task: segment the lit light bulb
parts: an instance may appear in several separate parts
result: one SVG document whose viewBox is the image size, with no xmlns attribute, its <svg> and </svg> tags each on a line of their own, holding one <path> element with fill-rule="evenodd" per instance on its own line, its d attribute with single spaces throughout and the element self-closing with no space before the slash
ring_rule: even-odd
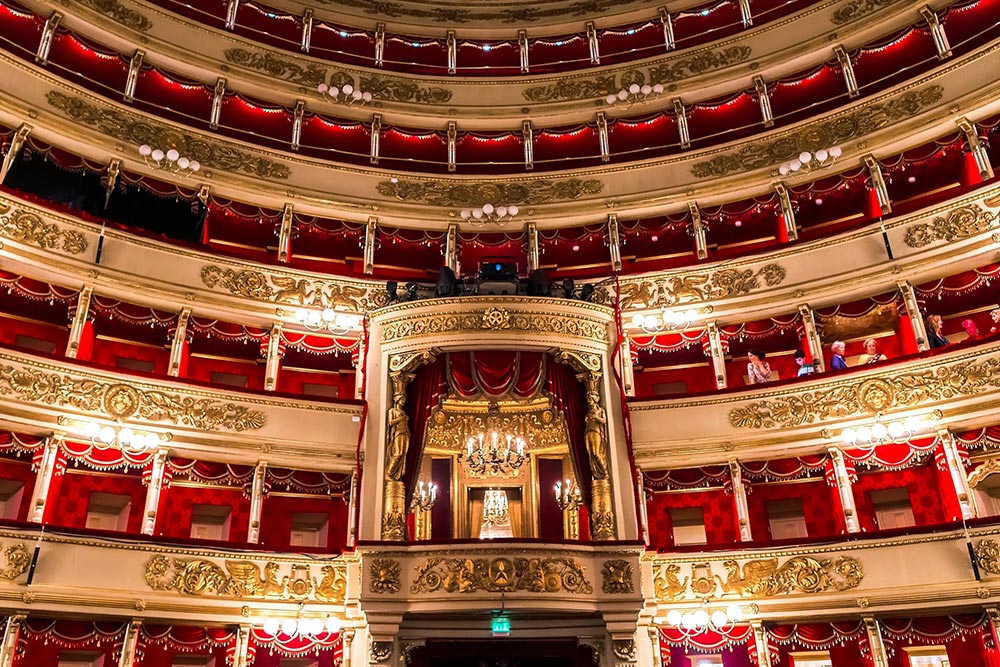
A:
<svg viewBox="0 0 1000 667">
<path fill-rule="evenodd" d="M 468 220 L 472 215 L 472 211 L 469 209 L 462 209 L 460 212 L 460 217 L 464 220 Z"/>
<path fill-rule="evenodd" d="M 507 207 L 503 206 L 498 206 L 496 209 L 496 213 L 498 217 L 502 218 L 506 216 L 508 214 L 508 210 Z"/>
<path fill-rule="evenodd" d="M 648 95 L 652 93 L 652 87 L 647 84 L 648 85 L 643 85 L 641 88 L 641 93 L 644 95 Z"/>
<path fill-rule="evenodd" d="M 328 323 L 332 321 L 336 318 L 336 314 L 334 310 L 329 308 L 327 308 L 322 311 L 321 316 L 324 322 Z"/>
<path fill-rule="evenodd" d="M 160 149 L 156 149 L 151 152 L 151 156 L 154 161 L 161 161 L 164 157 L 164 152 Z"/>
<path fill-rule="evenodd" d="M 884 440 L 888 434 L 888 430 L 886 426 L 880 422 L 876 422 L 871 428 L 872 436 L 877 440 Z"/>
<path fill-rule="evenodd" d="M 658 83 L 654 85 L 653 85 L 652 89 L 654 93 L 658 94 L 662 94 L 664 92 L 664 88 L 662 84 Z"/>
<path fill-rule="evenodd" d="M 684 629 L 689 630 L 693 630 L 696 625 L 694 618 L 694 614 L 689 612 L 684 614 L 681 619 L 681 624 Z"/>
<path fill-rule="evenodd" d="M 280 630 L 280 624 L 277 619 L 269 618 L 264 621 L 263 626 L 263 631 L 267 634 L 271 636 L 277 635 Z"/>
<path fill-rule="evenodd" d="M 620 90 L 617 95 L 618 99 L 622 101 L 626 100 L 628 96 L 628 91 L 624 90 Z"/>
<path fill-rule="evenodd" d="M 332 86 L 328 89 L 328 93 L 332 98 L 336 99 L 340 94 L 340 90 L 338 87 Z"/>
<path fill-rule="evenodd" d="M 365 103 L 371 102 L 373 98 L 373 96 L 369 91 L 368 93 L 367 91 L 363 93 L 362 97 Z"/>
<path fill-rule="evenodd" d="M 821 162 L 826 161 L 829 156 L 828 150 L 824 149 L 820 149 L 816 151 L 816 159 Z"/>
<path fill-rule="evenodd" d="M 634 83 L 628 87 L 628 91 L 629 93 L 634 95 L 639 93 L 641 89 L 641 88 L 638 84 Z"/>
<path fill-rule="evenodd" d="M 862 426 L 856 430 L 858 441 L 865 442 L 870 442 L 872 438 L 871 430 L 868 427 Z"/>
<path fill-rule="evenodd" d="M 350 95 L 354 92 L 354 88 L 353 85 L 349 84 L 345 84 L 342 88 L 343 93 L 346 95 Z"/>
<path fill-rule="evenodd" d="M 739 621 L 743 617 L 742 610 L 737 604 L 731 604 L 726 608 L 726 613 L 730 620 L 734 622 Z"/>
<path fill-rule="evenodd" d="M 842 153 L 842 149 L 838 146 L 835 146 L 829 149 L 829 154 L 835 159 L 840 157 Z"/>
<path fill-rule="evenodd" d="M 133 442 L 135 435 L 134 431 L 131 428 L 127 427 L 123 427 L 118 434 L 118 439 L 121 444 L 126 446 Z"/>
<path fill-rule="evenodd" d="M 316 311 L 311 311 L 308 315 L 308 320 L 309 324 L 314 325 L 319 325 L 322 319 L 320 313 Z"/>
<path fill-rule="evenodd" d="M 171 149 L 166 152 L 166 157 L 168 161 L 173 162 L 177 161 L 180 156 L 179 152 L 175 149 Z"/>
<path fill-rule="evenodd" d="M 717 610 L 711 613 L 711 622 L 716 628 L 720 628 L 727 625 L 728 619 L 725 613 Z"/>
<path fill-rule="evenodd" d="M 325 626 L 327 632 L 331 634 L 337 633 L 341 630 L 342 626 L 341 620 L 335 616 L 331 616 L 326 619 Z"/>
<path fill-rule="evenodd" d="M 101 429 L 99 434 L 99 438 L 103 443 L 108 444 L 112 443 L 115 439 L 115 432 L 113 428 L 106 426 Z"/>
<path fill-rule="evenodd" d="M 857 435 L 855 429 L 851 428 L 846 428 L 842 433 L 842 438 L 845 443 L 851 445 L 855 444 L 857 440 Z"/>
<path fill-rule="evenodd" d="M 703 609 L 698 610 L 693 613 L 694 621 L 697 626 L 703 626 L 707 625 L 709 620 L 709 616 L 707 612 Z"/>
<path fill-rule="evenodd" d="M 196 172 L 200 170 L 201 166 L 199 162 L 195 160 L 190 160 L 189 167 L 192 172 Z"/>
<path fill-rule="evenodd" d="M 799 160 L 793 160 L 789 165 L 789 169 L 794 172 L 800 171 L 802 164 Z"/>
<path fill-rule="evenodd" d="M 511 217 L 516 216 L 519 212 L 519 208 L 515 205 L 510 205 L 507 207 L 508 215 L 513 216 Z"/>
<path fill-rule="evenodd" d="M 297 621 L 294 619 L 287 619 L 281 623 L 281 631 L 283 635 L 291 636 L 295 634 L 298 627 Z"/>
<path fill-rule="evenodd" d="M 180 157 L 177 161 L 178 167 L 182 169 L 187 169 L 190 164 L 190 160 L 186 157 Z"/>
<path fill-rule="evenodd" d="M 308 319 L 309 313 L 305 308 L 301 308 L 296 310 L 296 314 L 295 316 L 297 321 L 301 323 L 305 323 Z"/>
<path fill-rule="evenodd" d="M 673 626 L 679 626 L 682 621 L 682 614 L 677 610 L 670 610 L 667 615 L 666 619 L 667 623 Z"/>
<path fill-rule="evenodd" d="M 490 203 L 485 203 L 482 207 L 483 212 L 488 215 L 492 214 L 495 210 L 494 205 Z"/>
<path fill-rule="evenodd" d="M 329 90 L 329 86 L 325 83 L 321 83 L 317 86 L 317 90 L 320 94 L 324 94 Z"/>
<path fill-rule="evenodd" d="M 143 157 L 149 157 L 152 152 L 152 147 L 146 144 L 144 144 L 139 147 L 139 154 Z"/>
<path fill-rule="evenodd" d="M 804 151 L 798 155 L 798 159 L 801 163 L 805 164 L 811 162 L 812 156 L 808 151 Z"/>
<path fill-rule="evenodd" d="M 640 314 L 635 314 L 632 319 L 632 323 L 633 327 L 639 328 L 643 326 L 644 320 L 644 316 Z"/>
<path fill-rule="evenodd" d="M 617 96 L 613 94 L 608 94 L 610 95 L 606 96 L 605 100 L 608 105 L 613 105 L 617 100 Z"/>
<path fill-rule="evenodd" d="M 88 422 L 84 427 L 83 432 L 85 436 L 91 439 L 95 439 L 99 434 L 101 429 L 100 425 L 95 422 Z"/>
<path fill-rule="evenodd" d="M 894 439 L 898 438 L 902 436 L 905 430 L 903 424 L 899 422 L 892 422 L 888 424 L 888 433 L 890 437 Z"/>
</svg>

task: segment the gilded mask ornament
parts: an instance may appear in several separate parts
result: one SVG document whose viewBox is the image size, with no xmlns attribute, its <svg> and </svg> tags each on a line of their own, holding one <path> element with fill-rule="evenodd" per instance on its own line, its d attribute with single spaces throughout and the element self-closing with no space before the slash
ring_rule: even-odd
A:
<svg viewBox="0 0 1000 667">
<path fill-rule="evenodd" d="M 593 592 L 590 584 L 586 579 L 582 568 L 575 560 L 567 558 L 497 558 L 493 559 L 449 558 L 434 558 L 428 559 L 416 568 L 416 578 L 411 587 L 411 593 L 431 593 L 435 592 L 460 593 L 484 591 L 489 592 L 504 592 L 523 591 L 539 593 L 556 593 L 562 591 L 579 594 L 589 594 Z"/>
<path fill-rule="evenodd" d="M 401 587 L 400 580 L 400 565 L 399 561 L 383 558 L 376 558 L 371 561 L 369 570 L 370 574 L 370 579 L 369 588 L 371 592 L 378 594 L 394 594 L 399 592 Z"/>
<path fill-rule="evenodd" d="M 603 583 L 602 584 L 602 592 L 609 594 L 621 594 L 634 592 L 632 564 L 629 561 L 622 559 L 611 560 L 605 561 L 602 570 Z"/>
</svg>

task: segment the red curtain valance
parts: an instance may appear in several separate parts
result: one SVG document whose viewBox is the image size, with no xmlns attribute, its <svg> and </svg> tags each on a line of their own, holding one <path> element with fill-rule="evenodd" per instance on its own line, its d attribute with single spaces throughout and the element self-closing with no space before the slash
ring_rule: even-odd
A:
<svg viewBox="0 0 1000 667">
<path fill-rule="evenodd" d="M 728 467 L 719 465 L 695 468 L 679 469 L 660 471 L 643 471 L 643 477 L 644 487 L 649 491 L 659 491 L 685 489 L 704 487 L 722 487 L 728 478 Z"/>
<path fill-rule="evenodd" d="M 111 447 L 101 447 L 86 441 L 63 440 L 62 445 L 62 451 L 70 461 L 96 470 L 133 469 L 145 468 L 153 460 L 153 452 L 124 450 Z"/>
<path fill-rule="evenodd" d="M 121 641 L 127 629 L 127 623 L 119 622 L 101 622 L 45 619 L 33 617 L 28 617 L 21 626 L 21 636 L 26 639 L 41 639 L 69 649 L 84 649 L 104 643 Z"/>
<path fill-rule="evenodd" d="M 856 641 L 867 635 L 862 620 L 829 623 L 814 623 L 787 625 L 766 626 L 769 643 L 785 646 L 789 645 L 799 647 L 808 650 L 826 650 L 835 645 Z"/>
<path fill-rule="evenodd" d="M 260 341 L 266 338 L 269 333 L 266 329 L 205 318 L 191 317 L 188 324 L 188 330 L 189 334 L 206 338 L 214 337 L 226 340 L 237 341 Z"/>
<path fill-rule="evenodd" d="M 354 352 L 359 348 L 360 338 L 353 339 L 349 338 L 340 338 L 293 332 L 281 331 L 281 338 L 288 347 L 317 355 L 324 355 Z"/>
<path fill-rule="evenodd" d="M 286 490 L 292 490 L 304 493 L 323 495 L 340 495 L 347 496 L 350 490 L 352 475 L 348 473 L 340 473 L 294 470 L 283 468 L 274 468 L 268 467 L 266 477 L 272 488 L 277 486 L 282 487 Z"/>
<path fill-rule="evenodd" d="M 108 297 L 96 296 L 91 301 L 90 306 L 93 312 L 130 324 L 139 325 L 169 327 L 177 322 L 177 314 L 125 302 Z"/>
<path fill-rule="evenodd" d="M 860 318 L 881 307 L 896 304 L 898 292 L 894 291 L 843 304 L 817 309 L 815 311 L 816 316 L 822 319 L 828 319 L 836 316 L 850 318 Z"/>
<path fill-rule="evenodd" d="M 735 626 L 723 632 L 709 631 L 691 634 L 681 628 L 665 627 L 660 628 L 661 651 L 667 646 L 684 646 L 703 651 L 719 651 L 736 646 L 745 645 L 752 640 L 752 629 L 748 626 Z"/>
<path fill-rule="evenodd" d="M 252 628 L 250 636 L 250 650 L 255 654 L 264 648 L 269 652 L 288 657 L 298 657 L 311 653 L 316 653 L 332 649 L 334 653 L 333 664 L 341 664 L 343 650 L 342 633 L 332 633 L 324 632 L 311 637 L 296 635 L 291 637 L 280 634 L 276 636 L 269 635 L 259 628 Z"/>
<path fill-rule="evenodd" d="M 897 470 L 920 464 L 939 444 L 939 440 L 937 436 L 912 440 L 908 443 L 899 444 L 891 443 L 868 449 L 862 448 L 844 449 L 844 458 L 868 467 L 875 467 L 887 470 Z"/>
<path fill-rule="evenodd" d="M 522 399 L 534 397 L 545 383 L 545 354 L 538 352 L 472 351 L 447 354 L 449 387 L 459 396 L 466 398 L 482 397 L 489 400 L 497 400 L 510 396 Z"/>
<path fill-rule="evenodd" d="M 883 637 L 890 642 L 904 644 L 934 644 L 952 641 L 966 636 L 980 633 L 988 625 L 988 619 L 985 614 L 967 614 L 951 616 L 880 620 Z"/>
<path fill-rule="evenodd" d="M 8 294 L 15 294 L 26 299 L 38 301 L 47 301 L 52 304 L 56 301 L 67 302 L 77 298 L 78 290 L 53 285 L 5 271 L 0 270 L 0 285 L 6 288 Z"/>
<path fill-rule="evenodd" d="M 793 458 L 775 459 L 766 461 L 740 462 L 743 474 L 747 479 L 773 481 L 793 479 L 822 473 L 829 457 L 824 453 Z"/>
<path fill-rule="evenodd" d="M 941 299 L 945 297 L 971 293 L 984 286 L 989 287 L 993 281 L 1000 275 L 1000 264 L 991 264 L 974 269 L 913 287 L 918 296 L 925 299 L 934 298 Z"/>
<path fill-rule="evenodd" d="M 702 344 L 707 341 L 704 330 L 697 329 L 686 331 L 647 335 L 630 335 L 631 347 L 637 350 L 654 350 L 662 352 L 670 352 Z"/>
<path fill-rule="evenodd" d="M 170 457 L 167 461 L 167 467 L 172 477 L 183 478 L 208 484 L 236 487 L 245 486 L 251 482 L 254 472 L 254 466 L 233 464 L 218 462 L 193 460 L 176 457 Z"/>
</svg>

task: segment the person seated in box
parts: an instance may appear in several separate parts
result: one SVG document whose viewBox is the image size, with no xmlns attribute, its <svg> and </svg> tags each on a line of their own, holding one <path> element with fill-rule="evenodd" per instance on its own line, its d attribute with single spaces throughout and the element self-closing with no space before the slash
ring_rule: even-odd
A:
<svg viewBox="0 0 1000 667">
<path fill-rule="evenodd" d="M 941 316 L 936 314 L 930 314 L 926 320 L 926 330 L 929 346 L 932 349 L 948 346 L 951 342 L 943 335 L 943 320 Z"/>
<path fill-rule="evenodd" d="M 862 365 L 872 364 L 884 361 L 888 358 L 885 355 L 878 352 L 877 343 L 874 338 L 867 338 L 863 344 L 865 353 L 860 356 L 858 363 Z"/>
<path fill-rule="evenodd" d="M 758 349 L 752 349 L 748 351 L 748 362 L 747 366 L 748 382 L 750 385 L 766 383 L 770 380 L 771 369 L 768 362 L 765 361 L 766 353 Z"/>
<path fill-rule="evenodd" d="M 848 368 L 844 354 L 845 354 L 846 346 L 843 341 L 835 341 L 831 347 L 832 356 L 830 370 L 844 370 Z"/>
<path fill-rule="evenodd" d="M 815 370 L 814 366 L 810 363 L 806 363 L 805 355 L 804 351 L 800 349 L 795 351 L 794 356 L 795 362 L 798 367 L 797 376 L 800 377 L 811 374 L 814 374 Z"/>
</svg>

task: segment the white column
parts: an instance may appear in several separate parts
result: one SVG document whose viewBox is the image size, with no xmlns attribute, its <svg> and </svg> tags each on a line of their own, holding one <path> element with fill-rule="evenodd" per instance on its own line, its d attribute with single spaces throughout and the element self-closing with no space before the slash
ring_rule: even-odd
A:
<svg viewBox="0 0 1000 667">
<path fill-rule="evenodd" d="M 652 663 L 653 667 L 662 667 L 662 659 L 660 641 L 660 633 L 659 626 L 654 623 L 649 626 L 647 630 L 651 646 L 652 654 Z"/>
<path fill-rule="evenodd" d="M 263 508 L 263 498 L 267 465 L 267 461 L 260 461 L 256 466 L 252 483 L 248 535 L 248 542 L 254 544 L 259 543 L 260 522 Z"/>
<path fill-rule="evenodd" d="M 187 327 L 192 313 L 190 308 L 185 308 L 178 314 L 178 323 L 171 344 L 170 358 L 168 369 L 168 375 L 174 377 L 179 376 L 181 362 L 183 358 L 185 345 L 187 337 Z"/>
<path fill-rule="evenodd" d="M 880 627 L 878 621 L 873 617 L 867 616 L 863 618 L 866 631 L 874 667 L 889 667 L 888 659 L 881 633 Z"/>
<path fill-rule="evenodd" d="M 757 667 L 772 667 L 770 653 L 767 641 L 767 636 L 762 623 L 760 620 L 751 622 L 751 626 L 754 636 L 755 649 L 757 660 Z"/>
<path fill-rule="evenodd" d="M 122 651 L 118 663 L 118 667 L 132 667 L 135 663 L 138 636 L 141 626 L 141 620 L 133 619 L 127 627 L 123 642 Z"/>
<path fill-rule="evenodd" d="M 90 302 L 92 297 L 93 288 L 88 286 L 83 288 L 80 292 L 77 301 L 77 305 L 73 320 L 71 324 L 70 332 L 65 357 L 76 359 L 79 352 L 79 348 L 84 328 L 88 318 Z"/>
<path fill-rule="evenodd" d="M 37 523 L 42 522 L 51 484 L 60 450 L 61 436 L 51 436 L 45 440 L 43 454 L 36 477 L 31 499 L 29 521 Z"/>
<path fill-rule="evenodd" d="M 708 251 L 706 230 L 703 223 L 698 205 L 694 202 L 689 202 L 688 206 L 692 221 L 692 232 L 695 242 L 697 258 L 701 260 L 707 258 Z"/>
<path fill-rule="evenodd" d="M 620 355 L 619 364 L 624 393 L 630 397 L 635 395 L 634 378 L 634 372 L 631 351 L 631 346 L 630 339 L 626 336 L 624 336 L 620 346 L 619 355 Z"/>
<path fill-rule="evenodd" d="M 16 614 L 9 617 L 7 623 L 0 648 L 0 667 L 12 667 L 16 653 L 18 637 L 21 626 L 26 618 L 26 614 Z"/>
<path fill-rule="evenodd" d="M 279 238 L 277 251 L 278 261 L 285 263 L 289 261 L 291 253 L 291 241 L 293 230 L 294 214 L 294 210 L 291 204 L 286 203 L 283 208 L 279 232 Z"/>
<path fill-rule="evenodd" d="M 908 281 L 900 281 L 897 284 L 907 312 L 912 330 L 916 339 L 919 351 L 925 351 L 929 349 L 929 345 L 924 323 L 923 319 L 920 313 L 919 306 L 914 288 Z"/>
<path fill-rule="evenodd" d="M 841 450 L 833 446 L 828 450 L 834 469 L 834 477 L 845 519 L 845 523 L 848 533 L 855 533 L 860 532 L 857 516 L 857 509 L 852 487 Z"/>
<path fill-rule="evenodd" d="M 240 625 L 237 631 L 236 642 L 234 653 L 233 667 L 248 667 L 248 653 L 250 634 L 251 629 L 249 625 Z M 347 667 L 346 661 L 344 667 Z"/>
<path fill-rule="evenodd" d="M 457 44 L 456 33 L 452 30 L 447 30 L 446 35 L 447 61 L 447 70 L 449 74 L 454 74 L 457 69 Z"/>
<path fill-rule="evenodd" d="M 357 514 L 357 496 L 359 491 L 357 482 L 358 480 L 356 469 L 352 474 L 352 478 L 349 492 L 350 496 L 348 512 L 348 524 L 347 547 L 351 548 L 355 546 L 357 538 L 357 524 L 356 520 Z"/>
<path fill-rule="evenodd" d="M 968 520 L 977 517 L 977 510 L 972 492 L 969 486 L 967 477 L 953 434 L 947 429 L 940 429 L 938 433 L 947 466 L 962 512 L 963 519 Z"/>
<path fill-rule="evenodd" d="M 374 270 L 374 258 L 377 239 L 377 230 L 378 218 L 375 216 L 369 216 L 365 231 L 363 254 L 363 273 L 371 275 Z"/>
<path fill-rule="evenodd" d="M 749 517 L 749 513 L 746 495 L 746 490 L 743 484 L 741 466 L 737 460 L 730 460 L 729 466 L 733 497 L 736 511 L 741 541 L 746 542 L 752 541 L 752 534 Z"/>
<path fill-rule="evenodd" d="M 161 448 L 155 451 L 145 502 L 142 533 L 146 535 L 154 535 L 158 508 L 161 496 L 166 467 L 168 450 Z"/>
<path fill-rule="evenodd" d="M 377 23 L 375 33 L 375 66 L 381 68 L 384 63 L 385 31 L 385 23 Z"/>
<path fill-rule="evenodd" d="M 724 353 L 722 347 L 721 335 L 717 325 L 714 321 L 707 323 L 707 331 L 709 339 L 710 352 L 718 390 L 727 388 L 727 380 Z"/>
<path fill-rule="evenodd" d="M 534 157 L 533 144 L 533 129 L 530 121 L 526 120 L 522 122 L 522 138 L 523 144 L 524 166 L 525 170 L 533 170 L 533 161 Z"/>
<path fill-rule="evenodd" d="M 520 69 L 521 73 L 528 73 L 530 67 L 529 58 L 529 45 L 526 30 L 522 29 L 518 31 L 519 59 Z"/>
<path fill-rule="evenodd" d="M 353 659 L 352 652 L 355 630 L 346 628 L 342 630 L 343 634 L 343 640 L 342 663 L 341 667 L 352 667 Z"/>
<path fill-rule="evenodd" d="M 282 323 L 276 322 L 273 326 L 269 336 L 265 369 L 265 390 L 270 391 L 276 390 L 279 371 L 282 354 L 281 351 L 281 341 Z"/>
<path fill-rule="evenodd" d="M 673 98 L 672 103 L 676 121 L 678 125 L 678 130 L 681 148 L 686 149 L 690 148 L 691 141 L 688 120 L 686 116 L 686 110 L 683 101 L 679 98 Z"/>
<path fill-rule="evenodd" d="M 814 366 L 817 373 L 821 373 L 825 371 L 825 364 L 821 342 L 816 325 L 813 310 L 806 304 L 802 304 L 798 308 L 803 325 L 805 336 L 808 342 Z"/>
<path fill-rule="evenodd" d="M 991 180 L 994 176 L 994 172 L 985 146 L 979 136 L 978 129 L 974 123 L 963 117 L 956 121 L 959 127 L 965 136 L 968 149 L 975 159 L 975 163 L 981 179 L 986 180 Z"/>
</svg>

